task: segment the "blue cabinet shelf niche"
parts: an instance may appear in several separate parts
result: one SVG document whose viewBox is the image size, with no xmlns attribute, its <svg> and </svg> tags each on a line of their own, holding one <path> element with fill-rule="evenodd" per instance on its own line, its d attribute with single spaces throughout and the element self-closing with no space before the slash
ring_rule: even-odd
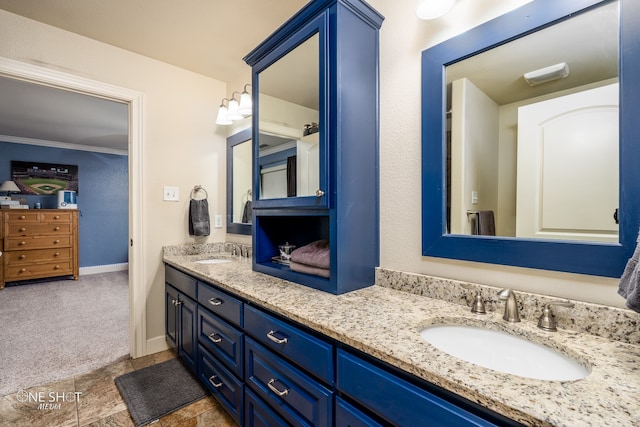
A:
<svg viewBox="0 0 640 427">
<path fill-rule="evenodd" d="M 375 268 L 379 263 L 379 66 L 379 30 L 384 18 L 362 0 L 314 0 L 309 3 L 246 56 L 244 61 L 252 67 L 254 168 L 253 173 L 253 228 L 254 270 L 338 295 L 374 284 Z M 279 246 L 288 242 L 298 248 L 318 240 L 328 240 L 330 248 L 329 277 L 298 272 L 278 261 Z M 305 75 L 306 81 L 297 78 Z"/>
</svg>

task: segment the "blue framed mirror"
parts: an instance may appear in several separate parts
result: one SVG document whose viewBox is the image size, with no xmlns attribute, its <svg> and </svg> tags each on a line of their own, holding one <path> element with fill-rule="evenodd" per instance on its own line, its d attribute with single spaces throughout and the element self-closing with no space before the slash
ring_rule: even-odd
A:
<svg viewBox="0 0 640 427">
<path fill-rule="evenodd" d="M 569 2 L 536 0 L 425 51 L 422 55 L 422 119 L 423 255 L 444 258 L 619 278 L 634 249 L 640 224 L 640 180 L 633 175 L 640 161 L 640 145 L 634 140 L 640 132 L 640 122 L 635 118 L 640 110 L 640 34 L 634 27 L 640 20 L 640 3 L 632 0 L 577 0 Z M 576 155 L 566 153 L 564 158 L 551 154 L 560 145 L 535 141 L 528 151 L 523 148 L 520 136 L 549 132 L 547 128 L 529 131 L 520 117 L 525 117 L 531 104 L 606 87 L 614 94 L 617 123 L 605 134 L 610 137 L 617 131 L 617 146 L 606 145 L 605 152 L 612 161 L 601 168 L 602 157 L 594 156 L 596 164 L 609 180 L 602 194 L 611 197 L 605 202 L 595 201 L 585 209 L 581 204 L 583 200 L 592 198 L 593 183 L 552 195 L 541 189 L 557 189 L 571 181 L 582 182 L 579 175 L 589 176 L 594 169 L 567 172 L 586 151 L 583 139 L 577 138 L 582 147 Z M 490 92 L 489 81 L 511 66 L 499 61 L 506 59 L 516 65 L 511 77 L 496 84 L 504 91 L 514 88 L 531 89 L 533 94 L 516 98 Z M 506 114 L 512 122 L 488 126 L 487 116 L 469 114 L 474 93 L 481 93 L 492 107 L 499 124 Z M 585 44 L 599 61 L 600 75 L 584 81 L 588 61 L 570 57 Z M 597 215 L 605 224 L 586 230 L 582 223 L 589 210 L 601 209 Z M 491 146 L 481 145 L 474 149 L 466 148 L 464 135 L 472 140 L 501 141 Z M 605 15 L 612 24 L 592 43 L 586 37 L 597 32 Z M 560 76 L 567 73 L 571 78 L 545 79 L 545 73 L 556 65 Z M 538 158 L 538 167 L 532 168 L 516 158 L 520 151 L 523 158 Z M 534 232 L 522 231 L 526 215 L 533 218 Z M 471 164 L 471 159 L 492 156 L 500 161 Z M 548 170 L 559 172 L 564 178 L 553 184 Z M 613 40 L 614 48 L 601 46 L 599 39 Z M 550 32 L 552 39 L 546 43 L 535 38 Z M 547 55 L 537 63 L 533 59 L 539 51 Z M 527 84 L 525 75 L 542 81 Z M 594 16 L 598 24 L 587 24 L 585 20 Z M 555 141 L 565 142 L 569 139 L 565 133 Z M 564 214 L 564 219 L 558 219 L 549 212 Z M 574 234 L 567 234 L 565 229 L 574 227 Z M 490 233 L 480 232 L 479 223 Z M 579 31 L 571 30 L 571 25 L 578 25 Z M 566 67 L 559 66 L 567 56 Z M 468 67 L 476 74 L 466 75 Z M 509 140 L 504 134 L 516 134 Z M 573 38 L 576 44 L 564 43 Z M 525 45 L 530 37 L 534 44 Z M 531 184 L 521 186 L 528 178 Z M 595 99 L 603 99 L 597 91 Z M 485 133 L 487 127 L 497 128 Z"/>
<path fill-rule="evenodd" d="M 253 152 L 252 137 L 252 132 L 250 128 L 239 132 L 227 138 L 227 233 L 238 234 L 251 235 L 252 229 L 252 206 L 253 202 L 252 193 L 252 156 Z"/>
</svg>

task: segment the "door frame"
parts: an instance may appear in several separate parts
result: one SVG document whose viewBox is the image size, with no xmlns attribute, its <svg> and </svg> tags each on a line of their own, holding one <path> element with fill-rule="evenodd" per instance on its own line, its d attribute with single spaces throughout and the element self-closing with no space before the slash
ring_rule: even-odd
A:
<svg viewBox="0 0 640 427">
<path fill-rule="evenodd" d="M 142 225 L 143 211 L 142 195 L 143 183 L 143 93 L 129 89 L 55 70 L 6 58 L 0 56 L 0 76 L 23 80 L 34 83 L 127 103 L 129 107 L 129 139 L 128 143 L 129 173 L 129 248 L 128 258 L 129 278 L 129 328 L 130 354 L 133 359 L 146 354 L 146 314 L 144 256 L 145 250 Z"/>
</svg>

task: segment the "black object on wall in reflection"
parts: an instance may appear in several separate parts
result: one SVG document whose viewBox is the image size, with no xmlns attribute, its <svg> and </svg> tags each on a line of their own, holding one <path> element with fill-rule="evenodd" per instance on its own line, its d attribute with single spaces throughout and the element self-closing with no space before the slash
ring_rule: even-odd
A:
<svg viewBox="0 0 640 427">
<path fill-rule="evenodd" d="M 287 197 L 296 197 L 297 193 L 296 176 L 296 172 L 297 156 L 291 156 L 287 158 Z"/>
</svg>

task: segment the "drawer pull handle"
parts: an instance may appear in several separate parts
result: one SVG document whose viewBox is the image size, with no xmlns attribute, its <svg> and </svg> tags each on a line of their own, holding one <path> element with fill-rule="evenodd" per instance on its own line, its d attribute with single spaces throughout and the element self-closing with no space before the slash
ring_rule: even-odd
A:
<svg viewBox="0 0 640 427">
<path fill-rule="evenodd" d="M 279 344 L 283 344 L 288 342 L 288 338 L 287 337 L 281 338 L 279 338 L 274 335 L 275 333 L 276 332 L 272 330 L 267 334 L 267 338 L 273 342 Z"/>
<path fill-rule="evenodd" d="M 267 386 L 268 384 L 269 389 L 280 397 L 285 396 L 289 393 L 289 390 L 285 388 L 283 391 L 278 390 L 275 386 L 275 379 L 272 378 L 268 383 Z"/>
<path fill-rule="evenodd" d="M 26 231 L 26 228 L 23 227 L 21 228 L 17 231 L 22 232 Z"/>
<path fill-rule="evenodd" d="M 22 273 L 26 272 L 26 269 L 25 268 L 21 268 L 19 272 Z"/>
<path fill-rule="evenodd" d="M 60 227 L 54 227 L 54 231 L 59 231 L 60 229 Z"/>
<path fill-rule="evenodd" d="M 55 215 L 54 218 L 55 219 L 60 219 L 60 216 L 59 215 Z"/>
<path fill-rule="evenodd" d="M 58 265 L 57 264 L 54 268 L 54 270 L 60 269 L 60 266 Z"/>
<path fill-rule="evenodd" d="M 220 343 L 222 340 L 223 339 L 216 334 L 215 332 L 209 335 L 208 334 L 208 338 L 214 343 Z"/>
<path fill-rule="evenodd" d="M 54 257 L 57 257 L 61 255 L 59 254 L 61 253 L 57 252 L 55 254 L 54 252 Z"/>
<path fill-rule="evenodd" d="M 57 239 L 52 243 L 57 244 L 61 242 L 59 241 L 61 240 Z"/>
<path fill-rule="evenodd" d="M 25 241 L 24 241 L 22 241 L 18 244 L 22 246 L 27 244 L 26 243 Z"/>
<path fill-rule="evenodd" d="M 210 304 L 214 306 L 218 306 L 222 304 L 223 304 L 223 300 L 222 300 L 218 298 L 210 298 L 209 301 Z"/>
<path fill-rule="evenodd" d="M 26 216 L 24 215 L 22 215 L 18 218 L 21 220 L 27 219 L 26 218 Z"/>
<path fill-rule="evenodd" d="M 25 259 L 26 257 L 27 256 L 23 254 L 19 256 L 19 259 Z"/>
<path fill-rule="evenodd" d="M 208 379 L 212 386 L 216 388 L 219 388 L 223 386 L 223 382 L 214 382 L 214 379 L 217 378 L 217 375 L 213 375 Z"/>
</svg>

